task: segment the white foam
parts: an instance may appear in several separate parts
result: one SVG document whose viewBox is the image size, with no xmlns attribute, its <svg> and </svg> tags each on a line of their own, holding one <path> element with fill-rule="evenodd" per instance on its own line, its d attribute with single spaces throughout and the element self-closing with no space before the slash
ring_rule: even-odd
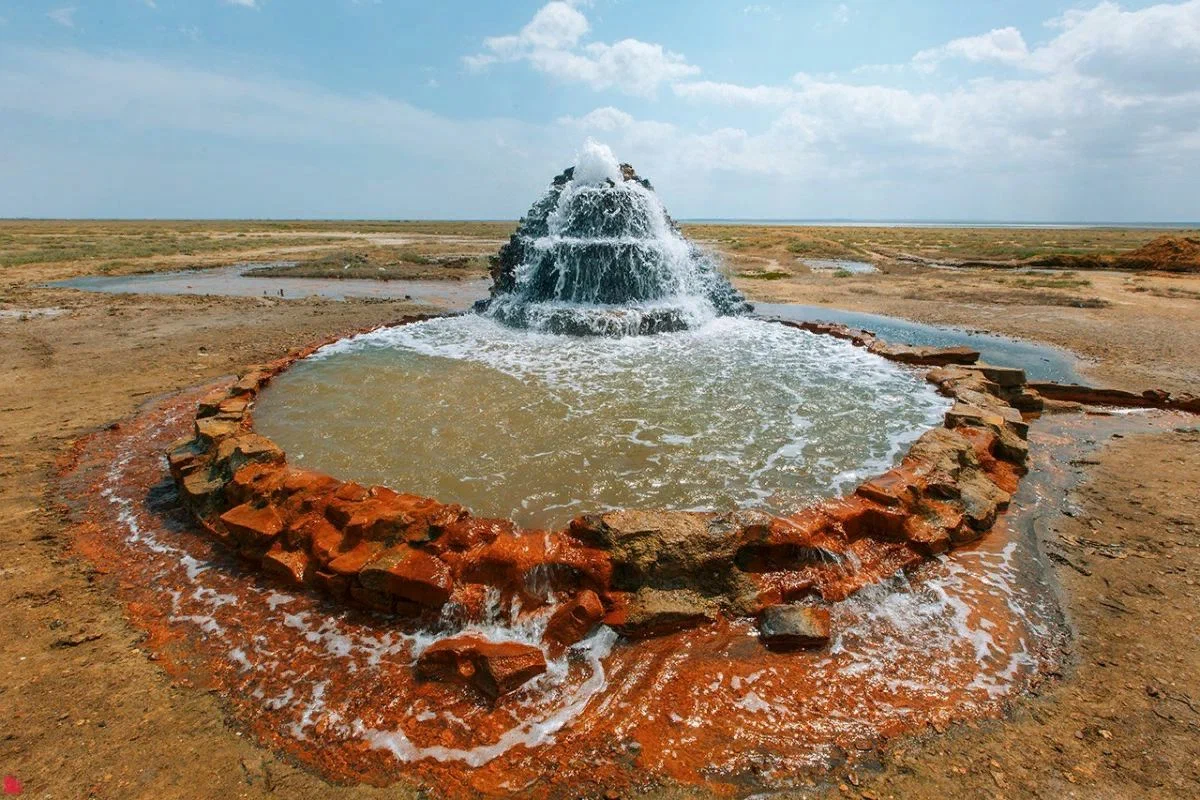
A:
<svg viewBox="0 0 1200 800">
<path fill-rule="evenodd" d="M 609 147 L 592 139 L 588 138 L 576 156 L 573 177 L 576 183 L 588 185 L 596 185 L 608 180 L 618 184 L 622 179 L 620 166 L 615 156 Z"/>
</svg>

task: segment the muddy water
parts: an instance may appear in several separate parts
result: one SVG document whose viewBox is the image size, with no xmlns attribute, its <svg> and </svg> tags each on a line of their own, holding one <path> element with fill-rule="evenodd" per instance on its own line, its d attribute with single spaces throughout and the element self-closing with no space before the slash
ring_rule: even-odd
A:
<svg viewBox="0 0 1200 800">
<path fill-rule="evenodd" d="M 580 513 L 627 507 L 724 511 L 747 506 L 787 514 L 887 469 L 919 434 L 938 422 L 948 405 L 916 371 L 893 365 L 841 341 L 754 320 L 718 318 L 698 330 L 624 339 L 567 337 L 514 330 L 472 315 L 387 329 L 335 345 L 289 368 L 260 397 L 255 410 L 256 428 L 286 449 L 290 462 L 366 483 L 378 483 L 468 506 L 479 514 L 514 518 L 525 527 L 559 527 Z"/>
<path fill-rule="evenodd" d="M 1178 425 L 1178 418 L 1158 413 L 1042 420 L 1031 433 L 1031 469 L 1010 511 L 984 540 L 839 604 L 833 610 L 835 640 L 825 652 L 784 655 L 763 651 L 749 626 L 730 624 L 639 642 L 620 641 L 605 628 L 552 664 L 549 674 L 493 705 L 453 688 L 413 682 L 411 660 L 433 635 L 400 628 L 394 621 L 332 609 L 305 592 L 282 592 L 216 550 L 178 508 L 159 453 L 186 428 L 198 392 L 154 407 L 138 418 L 82 442 L 62 484 L 75 509 L 77 547 L 113 576 L 133 622 L 149 632 L 147 644 L 177 678 L 226 697 L 231 715 L 261 739 L 329 777 L 343 781 L 406 782 L 448 796 L 524 794 L 546 797 L 594 793 L 676 781 L 730 795 L 786 787 L 837 764 L 867 757 L 880 740 L 944 723 L 1000 714 L 1005 702 L 1055 671 L 1064 633 L 1049 573 L 1037 547 L 1037 528 L 1051 524 L 1079 472 L 1070 462 L 1112 434 Z M 532 638 L 540 623 L 535 615 L 513 624 L 498 616 L 486 630 L 491 637 Z"/>
<path fill-rule="evenodd" d="M 79 289 L 85 291 L 133 294 L 195 295 L 258 297 L 264 296 L 291 299 L 319 296 L 331 299 L 365 298 L 404 299 L 442 309 L 464 310 L 486 293 L 489 282 L 484 279 L 461 281 L 437 280 L 404 280 L 332 279 L 285 277 L 264 277 L 254 271 L 279 264 L 258 264 L 250 263 L 212 269 L 199 269 L 115 276 L 86 276 L 52 282 L 47 286 Z"/>
</svg>

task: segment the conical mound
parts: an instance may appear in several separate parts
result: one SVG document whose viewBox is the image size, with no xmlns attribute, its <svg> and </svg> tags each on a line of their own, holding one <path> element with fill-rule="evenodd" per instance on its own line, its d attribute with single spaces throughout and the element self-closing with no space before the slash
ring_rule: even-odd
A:
<svg viewBox="0 0 1200 800">
<path fill-rule="evenodd" d="M 558 333 L 582 335 L 619 335 L 652 333 L 695 327 L 717 316 L 744 313 L 752 308 L 720 273 L 714 257 L 685 239 L 668 215 L 648 180 L 640 178 L 629 164 L 618 164 L 608 147 L 588 141 L 575 164 L 556 177 L 544 195 L 528 211 L 510 240 L 492 260 L 493 285 L 490 298 L 480 303 L 480 310 L 507 324 Z"/>
</svg>

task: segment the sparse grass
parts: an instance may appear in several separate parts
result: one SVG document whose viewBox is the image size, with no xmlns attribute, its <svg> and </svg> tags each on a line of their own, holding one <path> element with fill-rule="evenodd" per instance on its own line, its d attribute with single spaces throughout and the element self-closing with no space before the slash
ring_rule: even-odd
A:
<svg viewBox="0 0 1200 800">
<path fill-rule="evenodd" d="M 1089 287 L 1093 284 L 1090 280 L 1063 275 L 1055 277 L 1025 278 L 1014 279 L 1012 285 L 1022 288 L 1042 288 L 1059 289 Z"/>
<path fill-rule="evenodd" d="M 854 273 L 849 270 L 842 268 L 837 268 L 833 273 L 834 278 L 842 278 L 851 277 Z"/>
<path fill-rule="evenodd" d="M 485 273 L 487 266 L 486 255 L 471 253 L 450 253 L 430 255 L 408 247 L 374 247 L 349 250 L 339 250 L 307 259 L 293 265 L 264 267 L 251 270 L 252 274 L 262 277 L 286 277 L 389 280 L 444 277 L 447 272 L 458 278 Z"/>
<path fill-rule="evenodd" d="M 763 270 L 761 271 L 752 271 L 739 273 L 738 277 L 742 278 L 760 280 L 778 280 L 792 277 L 792 273 L 785 271 L 771 271 Z"/>
</svg>

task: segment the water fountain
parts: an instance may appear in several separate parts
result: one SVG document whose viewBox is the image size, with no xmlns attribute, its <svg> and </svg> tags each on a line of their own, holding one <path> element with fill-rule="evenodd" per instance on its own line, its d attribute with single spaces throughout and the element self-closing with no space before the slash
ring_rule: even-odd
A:
<svg viewBox="0 0 1200 800">
<path fill-rule="evenodd" d="M 206 393 L 167 403 L 135 424 L 105 433 L 78 473 L 100 490 L 91 510 L 122 536 L 88 535 L 94 556 L 125 565 L 139 620 L 164 642 L 189 629 L 190 652 L 260 737 L 337 778 L 410 779 L 451 794 L 530 792 L 544 796 L 669 779 L 734 787 L 779 787 L 870 742 L 957 716 L 996 713 L 1005 699 L 1036 681 L 1058 629 L 1029 536 L 996 525 L 1025 473 L 1027 412 L 1037 407 L 1020 371 L 973 364 L 977 355 L 954 349 L 895 347 L 841 326 L 757 320 L 705 252 L 681 237 L 647 182 L 592 143 L 533 208 L 493 263 L 493 293 L 471 316 L 415 320 L 299 351 Z M 140 503 L 138 492 L 162 475 L 145 442 L 164 448 L 184 509 L 223 548 L 213 554 L 191 533 L 178 507 Z"/>
<path fill-rule="evenodd" d="M 752 308 L 719 272 L 715 258 L 682 237 L 647 179 L 640 178 L 629 164 L 619 164 L 608 148 L 589 139 L 574 165 L 556 177 L 544 195 L 532 206 L 509 241 L 493 260 L 491 298 L 480 302 L 476 309 L 510 325 L 557 333 L 617 335 L 654 333 L 696 327 L 716 316 L 742 314 Z"/>
</svg>

